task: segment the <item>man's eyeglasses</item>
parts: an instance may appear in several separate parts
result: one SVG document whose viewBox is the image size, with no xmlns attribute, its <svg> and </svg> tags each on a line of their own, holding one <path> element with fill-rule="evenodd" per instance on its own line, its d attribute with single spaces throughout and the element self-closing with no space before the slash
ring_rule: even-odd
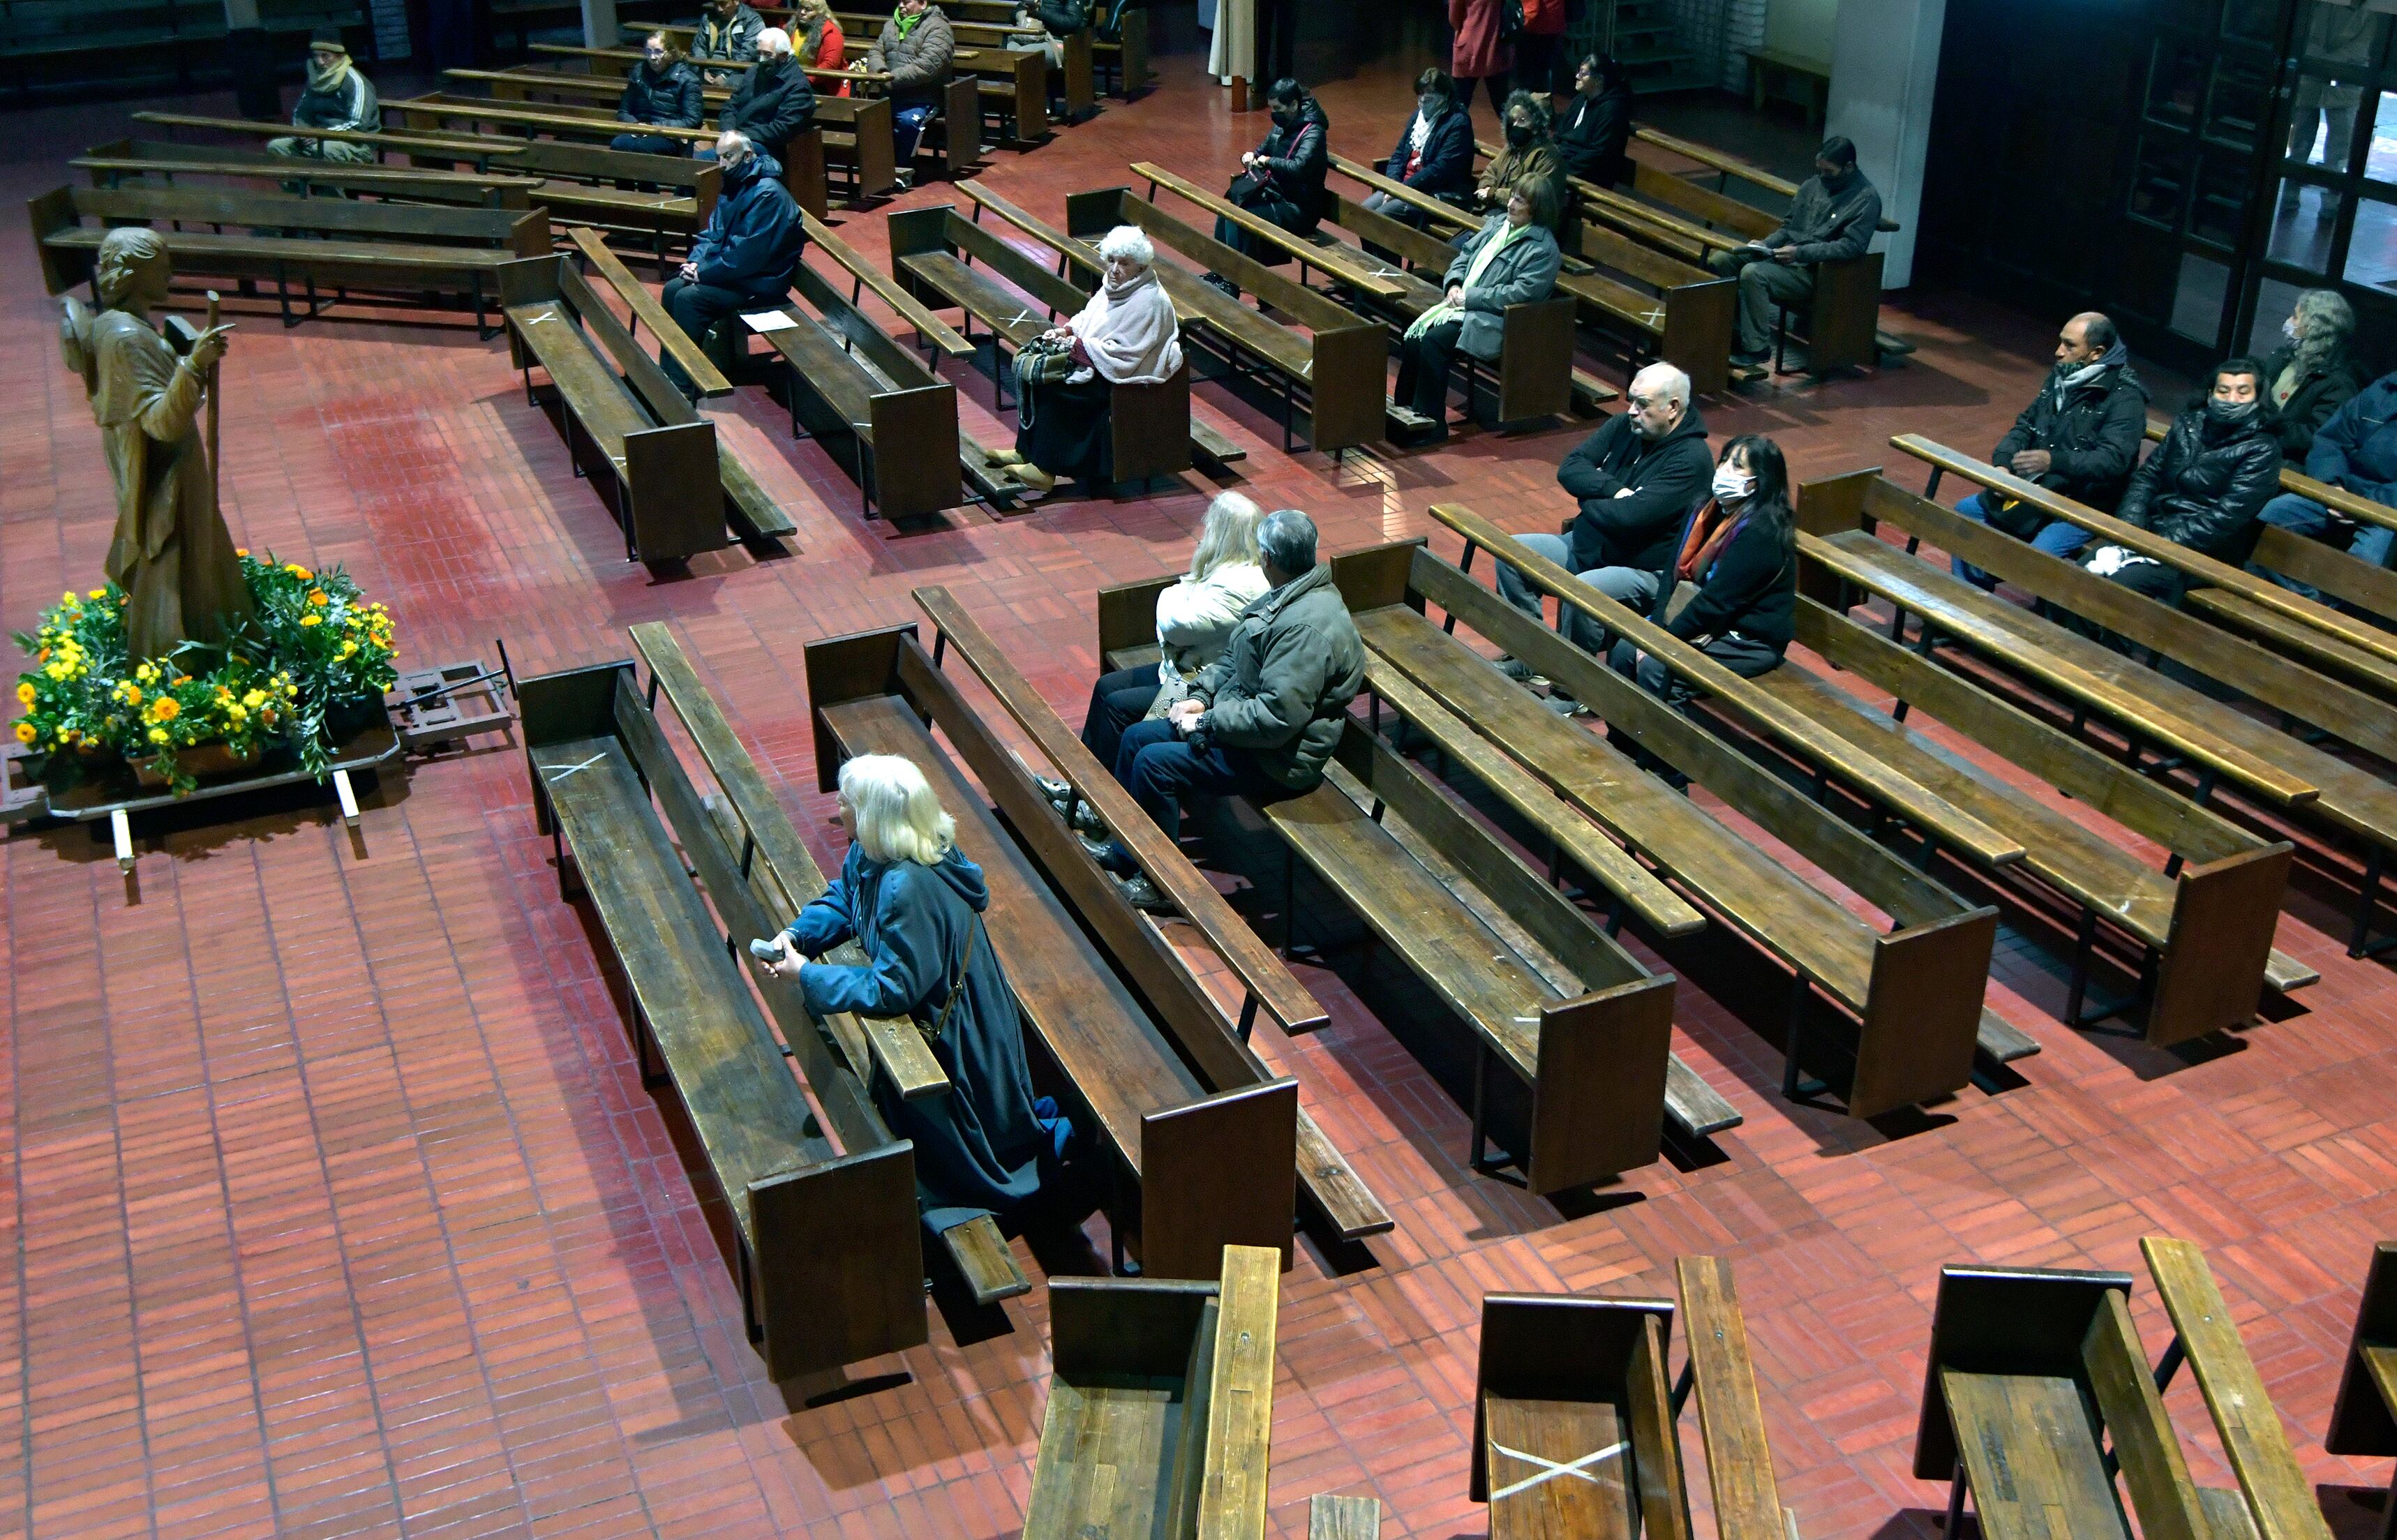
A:
<svg viewBox="0 0 2397 1540">
<path fill-rule="evenodd" d="M 1627 401 L 1631 410 L 1645 411 L 1660 407 L 1665 404 L 1662 398 L 1652 397 L 1634 393 L 1627 396 Z"/>
</svg>

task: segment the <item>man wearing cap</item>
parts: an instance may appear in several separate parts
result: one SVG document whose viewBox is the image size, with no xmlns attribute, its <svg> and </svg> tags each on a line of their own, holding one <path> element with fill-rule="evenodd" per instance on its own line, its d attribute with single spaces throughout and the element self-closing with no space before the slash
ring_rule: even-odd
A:
<svg viewBox="0 0 2397 1540">
<path fill-rule="evenodd" d="M 382 122 L 377 93 L 363 74 L 355 68 L 339 28 L 316 28 L 309 44 L 309 75 L 293 113 L 293 126 L 302 130 L 381 131 Z M 268 153 L 288 157 L 361 163 L 374 161 L 373 146 L 344 140 L 328 140 L 299 135 L 270 140 Z"/>
<path fill-rule="evenodd" d="M 1881 206 L 1878 192 L 1857 168 L 1855 148 L 1848 139 L 1836 136 L 1825 141 L 1814 156 L 1814 175 L 1798 188 L 1781 227 L 1753 245 L 1710 254 L 1707 263 L 1714 272 L 1739 278 L 1737 336 L 1732 362 L 1747 368 L 1762 364 L 1770 354 L 1774 306 L 1803 307 L 1810 302 L 1814 284 L 1813 264 L 1861 256 L 1868 250 L 1880 221 Z"/>
</svg>

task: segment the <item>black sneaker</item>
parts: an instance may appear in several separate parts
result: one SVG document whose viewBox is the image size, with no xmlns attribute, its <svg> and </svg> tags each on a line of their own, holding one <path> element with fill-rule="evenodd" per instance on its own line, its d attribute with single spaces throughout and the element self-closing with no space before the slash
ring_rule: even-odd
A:
<svg viewBox="0 0 2397 1540">
<path fill-rule="evenodd" d="M 1073 800 L 1075 793 L 1071 785 L 1062 781 L 1040 776 L 1035 776 L 1036 783 L 1043 794 L 1050 801 L 1062 807 Z"/>
<path fill-rule="evenodd" d="M 1494 665 L 1503 675 L 1515 681 L 1527 683 L 1533 677 L 1531 666 L 1510 653 L 1496 659 Z"/>
<path fill-rule="evenodd" d="M 1136 908 L 1150 914 L 1172 914 L 1176 912 L 1172 904 L 1145 873 L 1137 873 L 1130 877 L 1119 879 L 1118 888 L 1127 901 Z"/>
</svg>

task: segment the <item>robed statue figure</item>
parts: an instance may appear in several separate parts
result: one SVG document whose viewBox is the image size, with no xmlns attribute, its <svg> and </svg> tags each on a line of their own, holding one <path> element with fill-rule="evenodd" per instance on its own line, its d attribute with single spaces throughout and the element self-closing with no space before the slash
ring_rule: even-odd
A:
<svg viewBox="0 0 2397 1540">
<path fill-rule="evenodd" d="M 103 306 L 96 315 L 68 298 L 60 335 L 67 365 L 83 377 L 116 485 L 118 518 L 105 570 L 126 594 L 128 656 L 137 661 L 161 657 L 184 641 L 224 645 L 253 619 L 254 610 L 229 533 L 217 505 L 214 482 L 196 423 L 212 368 L 224 353 L 226 327 L 201 331 L 187 355 L 181 355 L 150 321 L 151 311 L 167 300 L 171 267 L 165 245 L 152 229 L 121 226 L 107 234 L 98 254 L 93 286 Z"/>
</svg>

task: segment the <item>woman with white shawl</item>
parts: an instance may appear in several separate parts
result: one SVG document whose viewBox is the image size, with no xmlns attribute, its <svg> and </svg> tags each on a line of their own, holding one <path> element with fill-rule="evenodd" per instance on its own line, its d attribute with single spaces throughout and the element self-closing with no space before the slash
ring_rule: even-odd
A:
<svg viewBox="0 0 2397 1540">
<path fill-rule="evenodd" d="M 1048 347 L 1070 353 L 1074 369 L 1061 382 L 1037 382 L 1027 391 L 1018 371 L 1019 429 L 1014 453 L 993 456 L 1030 496 L 1048 492 L 1065 475 L 1100 486 L 1112 480 L 1111 398 L 1113 386 L 1163 383 L 1184 368 L 1176 315 L 1153 269 L 1155 251 L 1147 236 L 1133 226 L 1118 226 L 1101 241 L 1098 253 L 1105 263 L 1103 286 L 1068 323 L 1043 335 Z"/>
</svg>

